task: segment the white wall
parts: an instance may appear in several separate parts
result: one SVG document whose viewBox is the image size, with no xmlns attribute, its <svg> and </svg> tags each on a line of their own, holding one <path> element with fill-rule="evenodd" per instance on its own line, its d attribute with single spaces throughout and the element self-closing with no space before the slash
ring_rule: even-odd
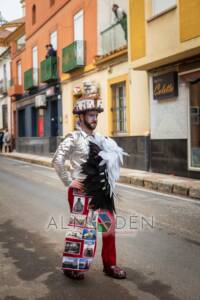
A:
<svg viewBox="0 0 200 300">
<path fill-rule="evenodd" d="M 10 61 L 11 63 L 10 55 L 8 54 L 4 54 L 0 55 L 0 80 L 3 79 L 3 65 L 6 64 L 6 70 L 7 76 L 7 80 L 8 80 L 12 79 L 10 77 Z M 5 49 L 4 50 L 5 52 Z"/>
<path fill-rule="evenodd" d="M 151 139 L 188 139 L 188 105 L 189 105 L 188 101 L 189 95 L 188 86 L 184 82 L 179 79 L 179 94 L 177 98 L 168 99 L 164 100 L 153 100 L 152 80 L 152 76 L 150 79 L 150 84 L 151 114 Z"/>
</svg>

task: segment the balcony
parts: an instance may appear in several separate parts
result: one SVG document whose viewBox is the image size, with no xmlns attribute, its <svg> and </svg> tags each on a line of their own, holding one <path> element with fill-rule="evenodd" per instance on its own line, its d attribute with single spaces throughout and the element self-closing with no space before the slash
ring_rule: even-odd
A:
<svg viewBox="0 0 200 300">
<path fill-rule="evenodd" d="M 11 98 L 13 96 L 22 95 L 23 93 L 23 88 L 21 84 L 19 84 L 17 79 L 11 79 L 10 81 L 9 79 L 8 86 L 8 94 Z"/>
<path fill-rule="evenodd" d="M 101 55 L 111 54 L 112 53 L 118 50 L 121 50 L 127 47 L 127 20 L 126 18 L 121 21 L 110 26 L 101 32 Z"/>
<path fill-rule="evenodd" d="M 27 90 L 31 90 L 37 87 L 38 85 L 38 69 L 32 68 L 24 72 L 24 89 Z"/>
<path fill-rule="evenodd" d="M 74 42 L 68 46 L 62 49 L 62 71 L 63 73 L 67 73 L 73 70 L 83 67 L 85 64 L 85 60 L 84 55 L 85 45 L 84 41 L 76 41 Z"/>
<path fill-rule="evenodd" d="M 7 86 L 7 81 L 3 79 L 1 79 L 0 82 L 0 97 L 3 97 L 7 95 L 7 90 L 8 84 Z"/>
<path fill-rule="evenodd" d="M 48 58 L 42 61 L 41 64 L 41 82 L 45 82 L 47 83 L 52 81 L 57 80 L 58 76 L 57 69 L 57 57 L 48 57 Z"/>
</svg>

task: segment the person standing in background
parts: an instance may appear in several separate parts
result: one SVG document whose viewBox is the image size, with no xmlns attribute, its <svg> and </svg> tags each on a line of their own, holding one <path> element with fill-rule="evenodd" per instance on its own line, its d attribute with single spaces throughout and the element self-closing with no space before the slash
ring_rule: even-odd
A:
<svg viewBox="0 0 200 300">
<path fill-rule="evenodd" d="M 4 133 L 3 129 L 0 129 L 0 153 L 2 153 L 3 147 L 3 141 Z"/>
<path fill-rule="evenodd" d="M 124 36 L 126 41 L 128 40 L 127 29 L 127 15 L 125 11 L 120 7 L 117 4 L 113 4 L 112 9 L 113 12 L 115 16 L 115 20 L 117 24 L 119 22 L 124 32 Z"/>
<path fill-rule="evenodd" d="M 3 138 L 4 150 L 5 154 L 6 152 L 10 152 L 11 144 L 11 137 L 9 131 L 8 133 L 8 129 L 5 129 L 4 137 Z"/>
</svg>

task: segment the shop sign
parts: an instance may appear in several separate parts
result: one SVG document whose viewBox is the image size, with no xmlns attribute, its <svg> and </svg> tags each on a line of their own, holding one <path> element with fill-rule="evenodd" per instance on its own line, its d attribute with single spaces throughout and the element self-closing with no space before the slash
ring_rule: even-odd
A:
<svg viewBox="0 0 200 300">
<path fill-rule="evenodd" d="M 166 73 L 161 75 L 155 76 L 153 76 L 153 95 L 154 99 L 159 100 L 176 97 L 178 96 L 178 76 L 177 72 L 169 72 L 171 73 Z"/>
<path fill-rule="evenodd" d="M 47 103 L 46 99 L 46 95 L 44 94 L 40 94 L 42 95 L 37 95 L 35 98 L 35 107 L 37 108 L 46 107 Z"/>
</svg>

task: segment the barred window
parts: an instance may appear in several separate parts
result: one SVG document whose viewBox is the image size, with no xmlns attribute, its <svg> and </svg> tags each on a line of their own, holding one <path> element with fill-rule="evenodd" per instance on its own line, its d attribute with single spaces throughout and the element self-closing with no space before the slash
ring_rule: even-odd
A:
<svg viewBox="0 0 200 300">
<path fill-rule="evenodd" d="M 126 87 L 126 83 L 124 82 L 120 82 L 122 83 L 112 85 L 112 100 L 113 126 L 113 134 L 126 133 L 127 131 L 126 109 L 126 93 L 125 95 Z"/>
</svg>

